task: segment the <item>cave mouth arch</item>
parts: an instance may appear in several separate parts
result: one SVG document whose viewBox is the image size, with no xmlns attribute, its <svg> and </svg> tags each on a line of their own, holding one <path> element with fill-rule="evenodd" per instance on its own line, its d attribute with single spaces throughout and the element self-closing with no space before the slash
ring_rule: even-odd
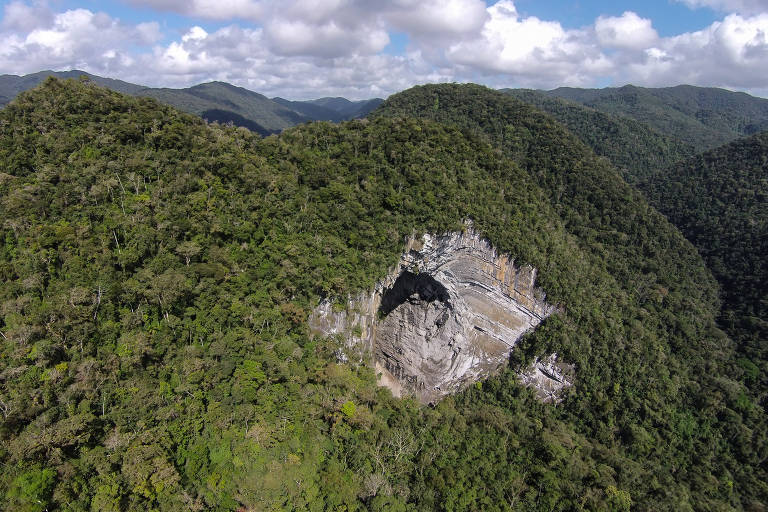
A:
<svg viewBox="0 0 768 512">
<path fill-rule="evenodd" d="M 427 302 L 440 301 L 450 305 L 449 299 L 450 295 L 446 287 L 430 275 L 425 273 L 416 274 L 409 271 L 404 271 L 398 277 L 392 287 L 386 290 L 382 296 L 381 303 L 378 311 L 380 318 L 386 317 L 390 313 L 399 306 L 409 300 L 416 294 L 420 300 Z"/>
</svg>

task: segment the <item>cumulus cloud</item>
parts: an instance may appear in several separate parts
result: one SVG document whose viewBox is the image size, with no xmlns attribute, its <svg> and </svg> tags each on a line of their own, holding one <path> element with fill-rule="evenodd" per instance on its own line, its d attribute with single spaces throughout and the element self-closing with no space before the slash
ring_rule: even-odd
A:
<svg viewBox="0 0 768 512">
<path fill-rule="evenodd" d="M 658 40 L 658 34 L 653 28 L 650 20 L 639 17 L 636 13 L 629 11 L 624 13 L 619 17 L 598 17 L 594 26 L 597 39 L 600 46 L 609 48 L 642 49 L 652 46 Z"/>
<path fill-rule="evenodd" d="M 382 27 L 370 26 L 347 27 L 333 20 L 320 24 L 312 24 L 305 21 L 278 18 L 266 25 L 265 32 L 268 43 L 277 54 L 286 55 L 299 55 L 325 57 L 334 57 L 355 54 L 374 54 L 379 52 L 388 45 L 390 40 L 387 32 Z"/>
<path fill-rule="evenodd" d="M 20 1 L 14 1 L 5 5 L 4 10 L 2 23 L 1 25 L 3 30 L 18 31 L 28 32 L 40 27 L 49 25 L 53 20 L 53 15 L 50 10 L 40 4 L 32 6 Z"/>
<path fill-rule="evenodd" d="M 26 10 L 10 3 L 5 12 L 8 16 L 10 6 L 11 19 L 3 18 L 3 30 L 0 34 L 0 68 L 16 72 L 32 72 L 47 68 L 85 68 L 107 70 L 118 69 L 134 60 L 127 48 L 128 44 L 141 46 L 155 44 L 161 37 L 159 24 L 152 22 L 130 26 L 124 24 L 104 13 L 95 13 L 85 9 L 77 9 L 55 14 L 40 7 Z M 35 16 L 39 17 L 25 20 L 24 16 Z"/>
<path fill-rule="evenodd" d="M 0 26 L 0 67 L 7 72 L 24 73 L 47 69 L 78 69 L 147 85 L 181 87 L 209 80 L 223 80 L 269 95 L 302 98 L 337 95 L 359 98 L 385 95 L 418 83 L 445 81 L 476 81 L 494 86 L 556 87 L 561 85 L 594 86 L 607 82 L 657 86 L 687 83 L 763 91 L 768 78 L 768 14 L 732 14 L 702 30 L 661 38 L 649 20 L 629 11 L 619 16 L 602 16 L 580 29 L 567 29 L 558 22 L 520 14 L 512 0 L 501 0 L 487 7 L 482 0 L 259 0 L 191 0 L 133 0 L 129 2 L 190 15 L 189 26 L 179 34 L 162 33 L 158 23 L 129 24 L 107 14 L 80 8 L 56 13 L 47 2 L 31 3 L 16 0 L 5 5 Z M 408 46 L 399 56 L 386 53 L 392 30 L 407 33 Z M 231 25 L 210 27 L 202 18 L 231 20 Z"/>
<path fill-rule="evenodd" d="M 133 5 L 153 8 L 166 11 L 175 12 L 183 15 L 218 20 L 226 20 L 237 18 L 248 20 L 259 20 L 263 14 L 263 9 L 260 2 L 252 0 L 129 0 Z"/>
<path fill-rule="evenodd" d="M 676 0 L 687 5 L 692 8 L 708 7 L 717 10 L 730 13 L 751 14 L 768 13 L 768 0 Z"/>
<path fill-rule="evenodd" d="M 485 2 L 481 0 L 400 0 L 394 2 L 382 11 L 384 19 L 397 28 L 411 33 L 417 36 L 436 36 L 470 34 L 480 30 L 488 18 Z"/>
<path fill-rule="evenodd" d="M 685 83 L 765 90 L 768 79 L 768 13 L 748 17 L 732 14 L 702 30 L 660 40 L 658 45 L 647 49 L 643 59 L 628 66 L 626 70 L 626 77 L 648 85 L 665 85 L 671 83 Z"/>
<path fill-rule="evenodd" d="M 510 80 L 528 86 L 541 86 L 554 83 L 573 85 L 586 85 L 610 68 L 610 62 L 585 30 L 565 30 L 559 22 L 544 21 L 534 17 L 521 18 L 512 1 L 502 0 L 487 9 L 489 16 L 478 36 L 454 43 L 447 52 L 447 57 L 454 63 L 490 74 L 498 73 L 508 75 Z"/>
<path fill-rule="evenodd" d="M 449 75 L 437 73 L 431 64 L 423 60 L 418 53 L 408 56 L 370 55 L 354 54 L 331 58 L 306 56 L 287 56 L 274 53 L 265 41 L 267 37 L 263 29 L 243 29 L 234 25 L 209 33 L 198 27 L 193 27 L 177 41 L 156 49 L 153 55 L 145 55 L 137 67 L 152 68 L 168 85 L 182 86 L 209 80 L 227 81 L 269 95 L 279 95 L 291 98 L 311 98 L 329 95 L 345 95 L 351 98 L 365 98 L 385 95 L 424 80 L 443 81 L 450 79 Z"/>
</svg>

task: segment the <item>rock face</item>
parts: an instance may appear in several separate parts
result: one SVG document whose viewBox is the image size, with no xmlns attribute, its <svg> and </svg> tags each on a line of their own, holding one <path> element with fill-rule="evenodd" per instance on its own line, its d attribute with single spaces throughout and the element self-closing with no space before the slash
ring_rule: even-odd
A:
<svg viewBox="0 0 768 512">
<path fill-rule="evenodd" d="M 518 268 L 508 255 L 500 254 L 468 224 L 466 230 L 437 236 L 425 235 L 421 239 L 410 238 L 396 268 L 371 291 L 351 299 L 345 311 L 335 311 L 329 302 L 320 303 L 309 319 L 312 332 L 322 335 L 343 334 L 348 348 L 355 348 L 373 356 L 381 384 L 390 388 L 396 394 L 413 393 L 423 402 L 432 402 L 488 375 L 507 363 L 510 351 L 525 332 L 535 327 L 555 309 L 545 302 L 545 294 L 535 286 L 536 270 L 529 266 Z"/>
<path fill-rule="evenodd" d="M 562 391 L 573 385 L 573 366 L 559 361 L 557 354 L 553 354 L 545 358 L 537 358 L 531 366 L 518 374 L 523 384 L 534 389 L 540 401 L 558 403 L 561 399 Z"/>
</svg>

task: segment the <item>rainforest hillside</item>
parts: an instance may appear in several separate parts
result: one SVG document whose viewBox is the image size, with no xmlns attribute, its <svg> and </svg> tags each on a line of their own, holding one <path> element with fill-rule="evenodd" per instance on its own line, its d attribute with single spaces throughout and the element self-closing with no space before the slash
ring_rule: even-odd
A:
<svg viewBox="0 0 768 512">
<path fill-rule="evenodd" d="M 146 98 L 130 98 L 86 82 L 51 80 L 17 98 L 0 113 L 0 360 L 0 493 L 11 510 L 736 510 L 768 504 L 766 419 L 740 382 L 742 368 L 733 362 L 733 342 L 715 326 L 718 287 L 693 246 L 620 177 L 617 171 L 551 118 L 510 97 L 478 86 L 433 86 L 412 89 L 389 99 L 371 121 L 307 124 L 263 139 L 242 128 L 212 125 Z M 460 229 L 467 218 L 498 248 L 539 269 L 538 283 L 560 310 L 523 341 L 504 372 L 427 408 L 377 387 L 375 374 L 366 364 L 340 363 L 334 355 L 342 339 L 309 339 L 306 317 L 322 296 L 337 300 L 372 286 L 398 258 L 408 234 Z M 576 366 L 576 385 L 560 406 L 544 405 L 518 383 L 513 370 L 551 351 Z"/>
<path fill-rule="evenodd" d="M 670 137 L 660 135 L 647 125 L 619 115 L 611 115 L 537 91 L 511 89 L 503 91 L 550 114 L 599 154 L 605 156 L 621 170 L 624 177 L 638 187 L 653 205 L 666 215 L 698 249 L 720 284 L 723 303 L 719 323 L 739 342 L 740 364 L 745 370 L 745 380 L 765 406 L 768 371 L 768 355 L 764 347 L 768 338 L 766 285 L 768 278 L 765 267 L 768 192 L 766 188 L 766 144 L 767 132 L 737 140 L 727 145 L 694 157 L 691 148 Z M 701 88 L 698 93 L 704 106 L 717 104 L 732 118 L 754 114 L 747 106 L 752 101 L 745 95 Z M 684 98 L 697 88 L 680 87 L 667 90 L 645 90 L 662 98 L 675 98 L 677 103 L 690 105 L 692 100 Z M 557 90 L 583 102 L 597 101 L 609 91 Z M 718 94 L 731 101 L 718 101 Z"/>
<path fill-rule="evenodd" d="M 697 87 L 686 85 L 663 88 L 645 88 L 628 85 L 620 88 L 588 89 L 560 88 L 544 92 L 549 95 L 577 102 L 601 112 L 628 117 L 647 124 L 661 133 L 691 145 L 698 151 L 711 149 L 745 135 L 751 135 L 768 128 L 768 99 L 754 97 L 742 92 L 733 92 L 722 89 Z"/>
<path fill-rule="evenodd" d="M 649 125 L 624 116 L 610 114 L 567 100 L 551 96 L 544 92 L 524 89 L 504 89 L 502 91 L 549 114 L 581 140 L 597 154 L 606 157 L 621 173 L 625 180 L 633 184 L 655 170 L 666 168 L 694 155 L 693 147 L 672 136 L 662 134 Z"/>
<path fill-rule="evenodd" d="M 698 249 L 722 287 L 723 301 L 722 323 L 740 343 L 746 357 L 739 363 L 746 368 L 749 381 L 756 389 L 765 405 L 768 391 L 768 322 L 768 264 L 765 259 L 768 254 L 768 131 L 740 140 L 697 156 L 671 168 L 658 170 L 638 184 L 652 202 L 673 222 Z"/>
</svg>

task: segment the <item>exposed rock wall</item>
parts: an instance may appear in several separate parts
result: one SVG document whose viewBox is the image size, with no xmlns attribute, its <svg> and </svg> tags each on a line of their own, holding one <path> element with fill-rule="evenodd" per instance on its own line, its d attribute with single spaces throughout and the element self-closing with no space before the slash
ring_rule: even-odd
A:
<svg viewBox="0 0 768 512">
<path fill-rule="evenodd" d="M 438 236 L 426 235 L 419 239 L 410 238 L 398 264 L 371 292 L 362 294 L 350 300 L 346 310 L 334 311 L 330 303 L 322 302 L 310 317 L 310 327 L 315 334 L 343 334 L 349 348 L 355 347 L 373 356 L 381 382 L 398 394 L 404 392 L 416 394 L 423 402 L 434 401 L 488 375 L 507 363 L 510 352 L 519 338 L 553 312 L 553 307 L 546 303 L 544 293 L 535 286 L 536 270 L 530 266 L 517 267 L 508 255 L 500 254 L 468 224 L 466 230 Z"/>
</svg>

